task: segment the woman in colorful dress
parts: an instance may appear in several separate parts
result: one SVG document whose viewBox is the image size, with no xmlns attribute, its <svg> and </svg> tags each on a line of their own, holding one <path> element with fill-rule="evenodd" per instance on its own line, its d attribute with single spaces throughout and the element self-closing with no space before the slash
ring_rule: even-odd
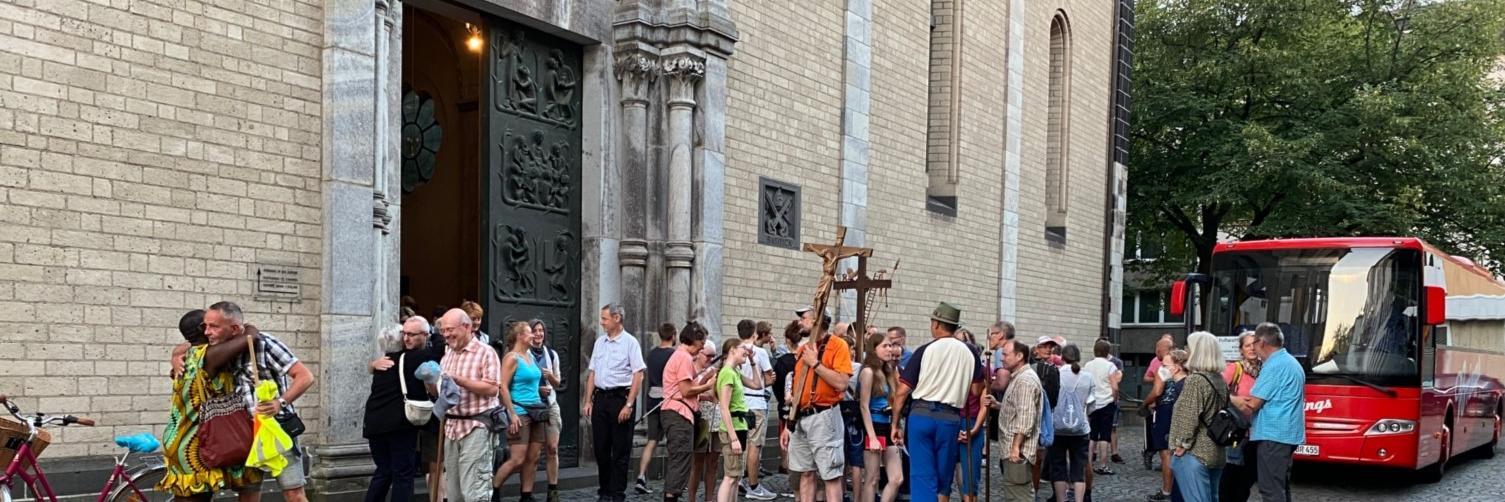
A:
<svg viewBox="0 0 1505 502">
<path fill-rule="evenodd" d="M 245 348 L 242 336 L 254 336 L 255 328 L 246 325 L 245 334 L 217 341 L 211 337 L 208 342 L 192 346 L 186 355 L 183 371 L 174 381 L 170 415 L 163 438 L 166 473 L 155 489 L 174 495 L 176 501 L 208 502 L 216 491 L 223 489 L 239 490 L 258 489 L 262 479 L 261 471 L 240 466 L 213 468 L 204 465 L 199 456 L 200 407 L 209 399 L 235 392 L 234 370 L 229 366 Z M 204 339 L 203 309 L 187 312 L 180 320 L 180 332 L 190 341 Z M 240 344 L 240 350 L 228 350 L 229 344 Z M 210 347 L 218 348 L 211 357 Z"/>
</svg>

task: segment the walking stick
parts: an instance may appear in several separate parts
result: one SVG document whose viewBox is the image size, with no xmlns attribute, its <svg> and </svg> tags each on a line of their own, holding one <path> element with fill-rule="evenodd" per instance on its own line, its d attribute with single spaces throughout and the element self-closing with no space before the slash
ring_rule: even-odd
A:
<svg viewBox="0 0 1505 502">
<path fill-rule="evenodd" d="M 989 501 L 993 500 L 991 496 L 991 465 L 992 467 L 990 448 L 991 450 L 991 441 L 986 440 L 987 435 L 985 430 L 984 434 L 985 441 L 984 446 L 983 457 L 985 466 L 982 475 L 984 476 L 985 492 L 986 497 L 984 500 Z"/>
</svg>

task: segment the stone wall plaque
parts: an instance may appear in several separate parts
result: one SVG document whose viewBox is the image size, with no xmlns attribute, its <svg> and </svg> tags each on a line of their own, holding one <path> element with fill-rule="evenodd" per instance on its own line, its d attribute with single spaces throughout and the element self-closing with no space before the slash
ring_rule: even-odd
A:
<svg viewBox="0 0 1505 502">
<path fill-rule="evenodd" d="M 759 198 L 758 241 L 762 244 L 798 250 L 800 243 L 800 187 L 764 177 L 759 177 Z"/>
<path fill-rule="evenodd" d="M 257 266 L 255 297 L 260 300 L 283 301 L 289 301 L 296 302 L 301 300 L 301 285 L 299 281 L 300 271 L 295 267 L 263 264 Z"/>
</svg>

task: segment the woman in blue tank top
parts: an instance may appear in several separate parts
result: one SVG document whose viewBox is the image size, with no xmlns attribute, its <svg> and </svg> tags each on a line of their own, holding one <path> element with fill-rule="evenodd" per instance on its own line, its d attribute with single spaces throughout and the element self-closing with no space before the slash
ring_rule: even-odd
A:
<svg viewBox="0 0 1505 502">
<path fill-rule="evenodd" d="M 900 447 L 889 444 L 892 411 L 890 405 L 890 399 L 898 378 L 897 362 L 901 353 L 900 346 L 891 342 L 882 332 L 867 336 L 865 347 L 872 347 L 865 355 L 857 381 L 859 404 L 868 412 L 861 415 L 867 434 L 864 456 L 865 469 L 863 479 L 856 486 L 856 494 L 851 500 L 867 502 L 874 501 L 880 476 L 880 464 L 887 471 L 888 481 L 878 499 L 882 502 L 894 502 L 904 478 Z"/>
<path fill-rule="evenodd" d="M 523 467 L 536 465 L 546 437 L 546 430 L 550 417 L 551 409 L 538 392 L 542 381 L 542 372 L 530 354 L 533 339 L 536 335 L 527 323 L 519 321 L 510 323 L 507 330 L 507 346 L 511 348 L 502 358 L 501 384 L 498 391 L 501 404 L 511 415 L 508 430 L 509 459 L 498 468 L 492 480 L 493 490 L 499 489 L 514 472 L 520 472 L 523 490 L 521 494 L 521 501 L 530 501 L 537 469 Z"/>
</svg>

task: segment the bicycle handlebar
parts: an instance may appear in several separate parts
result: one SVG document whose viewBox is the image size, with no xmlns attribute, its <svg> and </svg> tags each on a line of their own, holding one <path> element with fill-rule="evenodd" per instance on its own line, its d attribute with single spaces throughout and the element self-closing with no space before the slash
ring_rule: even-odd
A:
<svg viewBox="0 0 1505 502">
<path fill-rule="evenodd" d="M 3 394 L 0 394 L 0 404 L 5 404 L 7 401 L 7 396 Z"/>
<path fill-rule="evenodd" d="M 92 427 L 96 425 L 95 421 L 89 418 L 77 417 L 69 415 L 69 416 L 64 417 L 64 424 L 72 423 L 84 426 Z"/>
</svg>

